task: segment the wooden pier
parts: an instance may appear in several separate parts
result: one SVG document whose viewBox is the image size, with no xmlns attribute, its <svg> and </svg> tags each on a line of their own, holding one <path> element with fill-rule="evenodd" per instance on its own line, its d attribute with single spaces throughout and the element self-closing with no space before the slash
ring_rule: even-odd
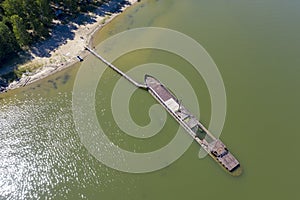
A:
<svg viewBox="0 0 300 200">
<path fill-rule="evenodd" d="M 93 55 L 99 59 L 108 66 L 118 73 L 130 82 L 137 87 L 145 89 L 147 89 L 147 86 L 143 84 L 141 84 L 137 82 L 130 77 L 115 66 L 109 62 L 101 56 L 95 52 L 95 51 L 88 47 L 86 47 L 84 48 L 93 54 Z"/>
</svg>

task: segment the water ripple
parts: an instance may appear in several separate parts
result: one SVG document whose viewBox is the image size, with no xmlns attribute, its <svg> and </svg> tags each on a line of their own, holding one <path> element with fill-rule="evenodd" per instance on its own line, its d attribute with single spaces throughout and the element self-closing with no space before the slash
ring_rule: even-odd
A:
<svg viewBox="0 0 300 200">
<path fill-rule="evenodd" d="M 112 174 L 91 157 L 81 144 L 74 127 L 71 109 L 71 94 L 59 93 L 57 96 L 49 98 L 38 96 L 26 95 L 24 99 L 12 98 L 8 99 L 4 99 L 0 101 L 0 174 L 0 199 L 38 199 L 42 198 L 53 199 L 59 198 L 66 199 L 71 193 L 83 198 L 87 195 L 83 193 L 78 193 L 77 188 L 81 188 L 98 187 L 113 180 Z"/>
</svg>

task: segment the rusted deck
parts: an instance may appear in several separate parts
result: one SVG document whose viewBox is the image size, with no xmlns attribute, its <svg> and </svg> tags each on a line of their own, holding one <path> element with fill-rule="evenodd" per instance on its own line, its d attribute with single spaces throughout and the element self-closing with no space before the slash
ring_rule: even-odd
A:
<svg viewBox="0 0 300 200">
<path fill-rule="evenodd" d="M 198 143 L 217 161 L 224 167 L 227 171 L 232 172 L 240 166 L 238 160 L 230 153 L 226 147 L 220 140 L 216 138 L 200 123 L 198 119 L 189 112 L 184 106 L 180 104 L 177 98 L 162 84 L 158 80 L 151 76 L 147 75 L 145 77 L 145 82 L 148 88 L 148 90 L 175 119 L 181 124 L 193 138 Z"/>
</svg>

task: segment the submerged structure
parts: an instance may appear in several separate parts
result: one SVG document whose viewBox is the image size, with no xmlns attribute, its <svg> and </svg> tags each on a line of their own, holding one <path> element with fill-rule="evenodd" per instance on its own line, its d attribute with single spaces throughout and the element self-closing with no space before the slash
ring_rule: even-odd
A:
<svg viewBox="0 0 300 200">
<path fill-rule="evenodd" d="M 138 83 L 109 62 L 99 55 L 94 51 L 88 47 L 85 49 L 89 51 L 94 55 L 126 79 L 137 87 L 148 90 L 148 91 L 172 116 L 189 134 L 205 151 L 227 171 L 233 175 L 238 176 L 242 172 L 239 161 L 232 155 L 222 141 L 216 138 L 200 123 L 198 119 L 189 112 L 179 101 L 160 81 L 153 77 L 149 75 L 145 75 L 145 85 Z"/>
<path fill-rule="evenodd" d="M 145 75 L 145 81 L 147 88 L 149 92 L 176 120 L 190 135 L 201 147 L 205 149 L 207 153 L 222 165 L 226 170 L 234 175 L 239 175 L 241 171 L 240 170 L 240 164 L 236 158 L 232 155 L 224 144 L 220 140 L 216 138 L 199 122 L 197 118 L 190 113 L 179 101 L 162 83 L 153 77 L 149 75 Z"/>
</svg>

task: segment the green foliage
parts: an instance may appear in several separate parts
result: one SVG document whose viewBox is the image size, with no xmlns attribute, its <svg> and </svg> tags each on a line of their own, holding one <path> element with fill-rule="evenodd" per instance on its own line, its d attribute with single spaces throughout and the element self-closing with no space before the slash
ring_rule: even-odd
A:
<svg viewBox="0 0 300 200">
<path fill-rule="evenodd" d="M 23 0 L 4 0 L 3 4 L 2 2 L 2 7 L 4 11 L 4 14 L 9 17 L 13 15 L 21 15 L 19 16 L 24 17 L 26 14 L 23 9 L 24 8 L 23 4 Z"/>
<path fill-rule="evenodd" d="M 17 78 L 21 78 L 23 73 L 26 71 L 23 71 L 15 69 L 14 72 L 14 73 L 16 77 Z"/>
<path fill-rule="evenodd" d="M 13 15 L 12 17 L 11 15 L 11 22 L 13 26 L 13 30 L 15 37 L 19 44 L 23 46 L 23 45 L 27 45 L 29 43 L 30 39 L 29 33 L 27 32 L 23 19 L 21 18 L 17 15 Z"/>
<path fill-rule="evenodd" d="M 13 33 L 12 32 L 3 22 L 0 22 L 0 61 L 6 58 L 6 56 L 12 53 L 18 49 L 19 47 Z"/>
</svg>

